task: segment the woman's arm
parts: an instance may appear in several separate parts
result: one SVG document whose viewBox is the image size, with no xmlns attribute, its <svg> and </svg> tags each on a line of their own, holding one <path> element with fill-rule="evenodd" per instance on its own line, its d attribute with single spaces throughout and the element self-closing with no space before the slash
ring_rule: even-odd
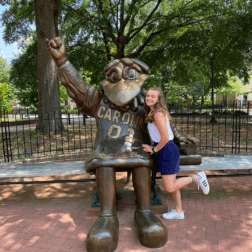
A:
<svg viewBox="0 0 252 252">
<path fill-rule="evenodd" d="M 169 136 L 167 127 L 166 123 L 166 119 L 165 115 L 161 112 L 156 112 L 154 116 L 155 124 L 158 129 L 159 132 L 161 136 L 161 138 L 158 144 L 158 145 L 155 146 L 155 151 L 157 152 L 163 148 L 167 143 L 169 140 Z M 143 146 L 145 152 L 150 152 L 152 155 L 153 153 L 152 148 L 153 148 L 152 146 L 145 144 L 141 145 Z"/>
</svg>

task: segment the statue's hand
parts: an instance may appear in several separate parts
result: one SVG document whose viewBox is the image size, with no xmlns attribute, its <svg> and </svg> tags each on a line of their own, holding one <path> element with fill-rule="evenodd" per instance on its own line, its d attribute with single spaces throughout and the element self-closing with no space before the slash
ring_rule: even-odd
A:
<svg viewBox="0 0 252 252">
<path fill-rule="evenodd" d="M 58 66 L 63 65 L 60 63 L 65 62 L 66 58 L 66 54 L 65 45 L 64 40 L 65 42 L 65 36 L 63 36 L 62 39 L 59 37 L 54 38 L 49 41 L 49 39 L 46 39 L 45 42 L 49 52 L 57 65 Z"/>
<path fill-rule="evenodd" d="M 185 136 L 181 136 L 177 137 L 176 138 L 175 140 L 179 142 L 184 142 L 186 144 L 198 144 L 199 142 L 199 140 L 194 137 L 193 137 L 189 135 Z"/>
<path fill-rule="evenodd" d="M 188 136 L 187 134 L 186 139 L 189 144 L 191 142 L 193 144 L 199 144 L 199 140 L 196 138 L 189 135 Z"/>
</svg>

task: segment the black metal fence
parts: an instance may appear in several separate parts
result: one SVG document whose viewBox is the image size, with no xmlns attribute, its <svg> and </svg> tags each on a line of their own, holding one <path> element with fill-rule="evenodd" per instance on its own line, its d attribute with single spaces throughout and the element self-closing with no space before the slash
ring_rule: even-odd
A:
<svg viewBox="0 0 252 252">
<path fill-rule="evenodd" d="M 246 153 L 252 153 L 252 105 L 243 106 L 238 99 L 227 107 L 223 104 L 218 104 L 214 106 L 214 113 L 212 113 L 212 108 L 209 106 L 184 107 L 176 105 L 170 105 L 169 108 L 177 128 L 180 134 L 185 135 L 189 134 L 195 137 L 199 140 L 199 149 L 213 150 L 217 151 L 230 152 L 235 154 Z M 215 116 L 217 123 L 211 123 L 212 114 Z"/>
<path fill-rule="evenodd" d="M 91 150 L 96 134 L 96 123 L 94 118 L 88 117 L 84 114 L 80 114 L 76 112 L 61 110 L 60 118 L 53 118 L 54 121 L 61 120 L 63 125 L 60 129 L 60 131 L 55 127 L 49 126 L 49 131 L 47 132 L 38 129 L 39 118 L 37 109 L 24 109 L 12 111 L 10 113 L 6 113 L 6 109 L 2 108 L 0 111 L 1 130 L 0 147 L 0 160 L 10 161 L 14 158 L 23 158 L 33 156 L 44 156 L 68 153 L 79 151 Z M 41 126 L 49 124 L 52 119 L 51 114 L 48 112 L 42 121 Z"/>
<path fill-rule="evenodd" d="M 91 150 L 96 136 L 96 123 L 95 119 L 79 113 L 66 110 L 61 110 L 60 118 L 52 118 L 55 120 L 61 120 L 63 124 L 61 130 L 51 127 L 48 133 L 38 129 L 39 118 L 37 109 L 31 109 L 15 110 L 8 112 L 7 108 L 1 107 L 0 112 L 1 131 L 0 138 L 0 160 L 10 161 L 16 158 L 22 158 L 34 156 L 44 156 L 70 153 Z M 245 107 L 241 106 L 240 101 L 235 101 L 232 107 L 227 107 L 222 104 L 215 105 L 214 110 L 214 114 L 218 123 L 209 123 L 212 116 L 212 108 L 205 106 L 197 106 L 197 107 L 169 104 L 170 111 L 178 131 L 182 135 L 190 135 L 196 137 L 199 141 L 199 150 L 226 151 L 236 154 L 245 153 L 252 153 L 252 105 Z M 51 117 L 48 112 L 48 117 L 43 120 L 42 125 L 50 123 Z"/>
</svg>

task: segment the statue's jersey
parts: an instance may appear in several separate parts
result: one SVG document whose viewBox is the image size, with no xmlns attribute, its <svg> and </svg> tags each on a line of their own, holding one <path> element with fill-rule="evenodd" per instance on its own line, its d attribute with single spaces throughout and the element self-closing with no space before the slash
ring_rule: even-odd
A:
<svg viewBox="0 0 252 252">
<path fill-rule="evenodd" d="M 124 169 L 142 166 L 152 166 L 153 162 L 149 154 L 143 151 L 142 143 L 149 143 L 149 137 L 145 128 L 144 119 L 145 109 L 141 104 L 135 112 L 130 109 L 125 112 L 110 108 L 108 99 L 103 95 L 100 100 L 99 105 L 93 116 L 96 118 L 97 126 L 97 134 L 93 152 L 87 157 L 85 165 L 85 169 L 89 171 L 98 167 L 114 167 Z"/>
</svg>

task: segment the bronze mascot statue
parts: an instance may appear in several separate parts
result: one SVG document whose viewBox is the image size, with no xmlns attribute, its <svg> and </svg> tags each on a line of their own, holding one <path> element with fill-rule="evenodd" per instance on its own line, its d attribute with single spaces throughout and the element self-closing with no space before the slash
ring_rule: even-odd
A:
<svg viewBox="0 0 252 252">
<path fill-rule="evenodd" d="M 66 57 L 64 38 L 57 37 L 51 40 L 46 39 L 46 44 L 48 49 L 58 68 L 58 72 L 61 82 L 65 87 L 69 95 L 75 102 L 79 110 L 84 113 L 95 118 L 97 125 L 97 134 L 93 152 L 89 156 L 86 161 L 84 169 L 88 172 L 96 171 L 97 186 L 101 208 L 101 213 L 88 234 L 86 242 L 86 247 L 88 252 L 112 252 L 116 250 L 118 245 L 119 231 L 119 224 L 116 209 L 116 182 L 115 175 L 116 171 L 124 170 L 131 170 L 136 199 L 135 223 L 136 223 L 138 239 L 141 245 L 150 248 L 158 248 L 163 246 L 167 243 L 168 235 L 167 230 L 159 218 L 154 215 L 151 209 L 151 170 L 153 166 L 153 159 L 149 154 L 143 151 L 142 144 L 150 142 L 149 137 L 144 125 L 145 105 L 145 98 L 143 90 L 144 83 L 150 78 L 146 74 L 149 70 L 148 66 L 140 60 L 128 58 L 117 59 L 107 64 L 104 69 L 106 73 L 106 79 L 101 82 L 104 90 L 98 90 L 84 82 L 76 70 Z M 179 143 L 183 142 L 195 145 L 197 140 L 190 137 L 187 138 L 179 136 L 174 125 L 172 127 L 175 136 L 175 140 Z M 187 158 L 184 162 L 188 162 Z"/>
</svg>

